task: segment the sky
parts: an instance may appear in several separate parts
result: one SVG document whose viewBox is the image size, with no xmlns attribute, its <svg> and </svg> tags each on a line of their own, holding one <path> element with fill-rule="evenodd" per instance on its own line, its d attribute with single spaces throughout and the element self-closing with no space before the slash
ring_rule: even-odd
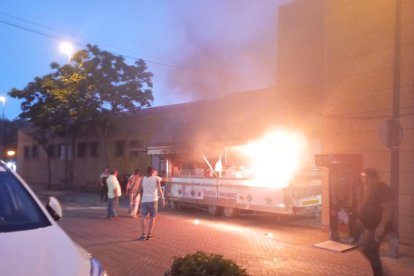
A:
<svg viewBox="0 0 414 276">
<path fill-rule="evenodd" d="M 54 61 L 62 65 L 69 59 L 58 49 L 63 40 L 73 43 L 75 51 L 83 49 L 87 43 L 97 45 L 100 49 L 124 56 L 126 62 L 131 64 L 138 59 L 142 59 L 148 64 L 148 70 L 154 74 L 153 83 L 154 106 L 174 104 L 222 96 L 229 93 L 246 91 L 270 87 L 276 85 L 277 11 L 279 6 L 291 2 L 290 0 L 89 0 L 15 0 L 11 1 L 0 1 L 0 32 L 1 36 L 0 51 L 0 96 L 6 96 L 6 101 L 2 111 L 7 119 L 16 119 L 20 113 L 20 101 L 7 95 L 12 88 L 22 89 L 36 77 L 40 77 L 51 72 L 50 65 Z"/>
</svg>

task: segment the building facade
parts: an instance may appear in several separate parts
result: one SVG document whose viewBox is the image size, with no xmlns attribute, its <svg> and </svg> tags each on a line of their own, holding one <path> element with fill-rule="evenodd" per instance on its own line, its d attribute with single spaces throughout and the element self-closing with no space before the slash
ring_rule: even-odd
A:
<svg viewBox="0 0 414 276">
<path fill-rule="evenodd" d="M 398 224 L 400 240 L 406 243 L 414 244 L 414 187 L 413 183 L 414 179 L 414 60 L 414 2 L 407 0 L 398 1 L 380 0 L 376 1 L 364 0 L 352 1 L 330 0 L 298 0 L 279 9 L 278 60 L 278 93 L 291 97 L 296 107 L 303 107 L 319 124 L 309 120 L 303 123 L 321 126 L 316 129 L 321 140 L 323 154 L 353 154 L 362 156 L 363 167 L 373 167 L 379 170 L 383 180 L 393 187 L 398 203 Z M 393 154 L 388 144 L 390 128 L 387 121 L 394 118 L 401 126 L 397 139 L 402 143 L 394 148 Z"/>
<path fill-rule="evenodd" d="M 110 128 L 105 143 L 100 137 L 97 130 L 91 128 L 80 133 L 74 138 L 69 132 L 68 137 L 56 138 L 50 147 L 51 186 L 55 188 L 64 187 L 79 189 L 99 189 L 99 176 L 105 167 L 117 168 L 121 175 L 128 175 L 137 168 L 144 172 L 147 166 L 152 165 L 158 168 L 160 172 L 164 169 L 163 155 L 176 153 L 178 149 L 188 151 L 200 152 L 207 148 L 240 143 L 258 136 L 277 121 L 272 114 L 276 111 L 274 101 L 274 89 L 262 90 L 230 95 L 219 99 L 143 109 L 134 115 L 127 115 L 115 119 Z M 47 156 L 46 151 L 22 129 L 18 135 L 17 171 L 33 185 L 44 185 L 48 183 Z"/>
</svg>

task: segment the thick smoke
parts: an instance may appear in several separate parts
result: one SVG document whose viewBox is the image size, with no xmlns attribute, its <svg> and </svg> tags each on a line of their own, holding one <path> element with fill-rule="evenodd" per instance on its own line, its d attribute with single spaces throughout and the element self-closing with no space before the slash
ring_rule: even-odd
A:
<svg viewBox="0 0 414 276">
<path fill-rule="evenodd" d="M 169 69 L 166 75 L 167 91 L 162 91 L 162 96 L 166 102 L 173 98 L 180 98 L 182 102 L 219 97 L 229 93 L 258 89 L 275 85 L 276 79 L 276 58 L 277 10 L 280 5 L 291 2 L 287 0 L 262 0 L 258 1 L 244 0 L 219 0 L 215 1 L 185 1 L 187 5 L 179 14 L 174 14 L 175 23 L 180 31 L 176 34 L 180 37 L 180 45 L 176 45 L 176 58 L 175 63 L 181 65 Z M 181 5 L 183 1 L 178 1 Z"/>
</svg>

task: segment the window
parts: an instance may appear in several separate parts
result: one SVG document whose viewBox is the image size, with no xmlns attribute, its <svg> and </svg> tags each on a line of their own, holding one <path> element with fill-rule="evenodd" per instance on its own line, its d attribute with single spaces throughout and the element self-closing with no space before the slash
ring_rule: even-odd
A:
<svg viewBox="0 0 414 276">
<path fill-rule="evenodd" d="M 90 146 L 90 157 L 96 158 L 97 156 L 98 158 L 98 142 L 91 142 L 89 146 Z"/>
<path fill-rule="evenodd" d="M 24 158 L 29 158 L 29 146 L 24 146 Z"/>
<path fill-rule="evenodd" d="M 59 158 L 63 158 L 63 144 L 59 144 L 57 147 L 57 157 Z"/>
<path fill-rule="evenodd" d="M 32 156 L 33 158 L 37 158 L 38 153 L 38 149 L 36 145 L 33 145 L 32 148 Z"/>
<path fill-rule="evenodd" d="M 84 143 L 78 143 L 78 150 L 77 154 L 78 158 L 84 158 L 86 157 L 87 149 L 87 143 L 83 142 Z"/>
<path fill-rule="evenodd" d="M 119 141 L 115 142 L 115 157 L 120 157 L 124 156 L 125 146 L 125 142 L 123 141 Z"/>
<path fill-rule="evenodd" d="M 51 158 L 55 157 L 56 153 L 55 148 L 55 144 L 52 144 L 48 146 L 48 153 Z"/>
<path fill-rule="evenodd" d="M 62 160 L 71 160 L 72 156 L 72 151 L 70 145 L 68 146 L 65 145 L 67 144 L 59 144 L 58 149 L 58 157 Z"/>
</svg>

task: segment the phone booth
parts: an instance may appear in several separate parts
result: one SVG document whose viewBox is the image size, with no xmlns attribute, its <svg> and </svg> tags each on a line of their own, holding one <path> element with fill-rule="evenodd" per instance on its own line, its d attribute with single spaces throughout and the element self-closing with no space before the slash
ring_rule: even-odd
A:
<svg viewBox="0 0 414 276">
<path fill-rule="evenodd" d="M 356 242 L 359 236 L 358 228 L 356 223 L 358 206 L 358 200 L 361 188 L 360 181 L 360 174 L 363 168 L 362 163 L 362 155 L 356 154 L 323 154 L 315 156 L 315 162 L 317 166 L 324 167 L 324 174 L 322 178 L 322 230 L 329 231 L 331 240 L 344 243 L 352 243 Z"/>
</svg>

